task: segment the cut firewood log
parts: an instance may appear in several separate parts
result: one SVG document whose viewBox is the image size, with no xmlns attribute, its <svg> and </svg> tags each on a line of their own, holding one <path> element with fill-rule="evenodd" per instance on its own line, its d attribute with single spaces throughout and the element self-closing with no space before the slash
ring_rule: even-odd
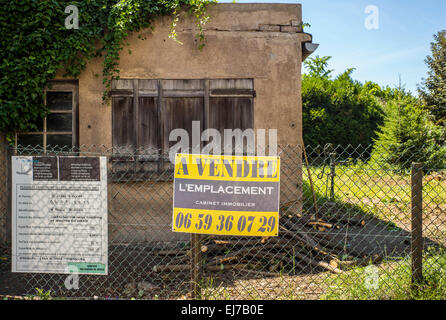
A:
<svg viewBox="0 0 446 320">
<path fill-rule="evenodd" d="M 269 258 L 278 259 L 278 260 L 286 262 L 286 264 L 290 267 L 295 266 L 293 267 L 297 267 L 302 270 L 307 270 L 306 266 L 295 259 L 293 259 L 282 254 L 265 252 L 254 253 L 250 252 L 245 255 L 248 256 L 259 259 Z"/>
<path fill-rule="evenodd" d="M 294 238 L 296 240 L 304 242 L 305 244 L 311 248 L 317 249 L 319 246 L 316 241 L 312 239 L 309 235 L 300 229 L 298 229 L 295 227 L 293 231 L 291 231 L 280 225 L 280 229 L 279 233 L 281 233 L 286 236 Z"/>
<path fill-rule="evenodd" d="M 339 268 L 339 264 L 337 259 L 333 259 L 331 260 L 330 260 L 328 264 L 332 267 L 332 268 L 337 269 Z"/>
<path fill-rule="evenodd" d="M 328 228 L 333 228 L 333 224 L 331 223 L 324 222 L 320 221 L 312 221 L 308 222 L 308 225 L 319 227 Z"/>
<path fill-rule="evenodd" d="M 260 264 L 252 263 L 247 263 L 245 264 L 222 264 L 214 266 L 207 266 L 204 268 L 208 271 L 218 271 L 237 270 L 250 270 L 257 269 L 261 267 Z"/>
<path fill-rule="evenodd" d="M 340 269 L 344 270 L 348 270 L 355 267 L 366 266 L 372 264 L 377 264 L 382 262 L 383 258 L 379 255 L 375 255 L 373 256 L 360 259 L 355 259 L 343 261 L 338 261 L 338 262 Z"/>
<path fill-rule="evenodd" d="M 307 272 L 316 269 L 329 271 L 333 273 L 340 273 L 352 267 L 365 265 L 379 262 L 379 258 L 371 257 L 365 257 L 358 249 L 347 246 L 345 241 L 339 241 L 339 229 L 344 228 L 345 224 L 359 226 L 365 226 L 365 220 L 342 217 L 327 217 L 317 219 L 309 215 L 289 214 L 280 217 L 279 236 L 275 237 L 246 237 L 207 235 L 202 238 L 200 249 L 203 258 L 201 267 L 205 270 L 211 272 L 231 270 L 243 271 L 258 275 L 278 276 L 278 272 L 288 272 L 295 269 Z M 167 265 L 157 265 L 153 267 L 153 272 L 173 272 L 190 271 L 191 250 L 161 250 L 155 253 L 159 256 L 171 256 L 173 260 Z M 339 260 L 342 255 L 347 261 Z"/>
<path fill-rule="evenodd" d="M 341 254 L 348 254 L 353 256 L 357 258 L 364 258 L 364 253 L 359 251 L 355 248 L 349 247 L 348 248 L 344 247 L 344 242 L 337 241 L 333 239 L 329 240 L 319 237 L 318 239 L 319 243 L 325 247 L 338 252 Z"/>
<path fill-rule="evenodd" d="M 153 266 L 152 271 L 155 272 L 173 272 L 186 271 L 190 270 L 190 264 L 172 264 L 170 265 L 157 265 Z"/>
<path fill-rule="evenodd" d="M 219 257 L 215 258 L 209 262 L 204 266 L 208 267 L 206 266 L 218 265 L 223 263 L 228 262 L 235 260 L 237 260 L 240 258 L 236 255 L 231 255 L 233 256 L 223 257 Z"/>
<path fill-rule="evenodd" d="M 291 235 L 294 237 L 298 236 L 298 238 L 302 237 L 301 241 L 303 242 L 303 245 L 309 249 L 313 250 L 326 256 L 328 256 L 332 259 L 336 258 L 330 253 L 325 250 L 324 246 L 319 243 L 318 240 L 313 237 L 313 233 L 311 236 L 302 232 L 298 233 L 297 235 L 292 232 L 294 231 L 285 230 L 287 229 L 283 228 L 282 227 L 281 232 L 289 236 Z"/>
<path fill-rule="evenodd" d="M 344 272 L 336 267 L 334 267 L 328 263 L 323 261 L 316 261 L 318 260 L 307 258 L 309 257 L 301 254 L 302 253 L 296 252 L 296 256 L 300 258 L 303 261 L 314 267 L 320 267 L 325 269 L 331 272 L 336 273 L 338 274 Z"/>
<path fill-rule="evenodd" d="M 328 222 L 335 222 L 348 225 L 354 226 L 358 226 L 363 227 L 366 225 L 366 221 L 365 219 L 355 218 L 351 218 L 339 216 L 332 216 L 328 218 L 327 217 Z"/>
<path fill-rule="evenodd" d="M 229 254 L 221 256 L 217 256 L 215 257 L 204 266 L 209 266 L 218 264 L 239 259 L 244 256 L 247 252 L 254 251 L 261 251 L 263 247 L 257 246 L 259 247 L 250 246 L 252 247 L 248 247 L 242 248 Z"/>
<path fill-rule="evenodd" d="M 332 228 L 333 224 L 321 219 L 316 220 L 309 216 L 298 217 L 296 216 L 292 216 L 290 217 L 286 217 L 289 219 L 283 218 L 281 221 L 290 225 L 291 229 L 295 226 L 319 226 L 327 228 Z"/>
<path fill-rule="evenodd" d="M 242 240 L 240 239 L 232 240 L 224 240 L 216 239 L 212 240 L 213 243 L 217 245 L 236 246 L 240 247 L 252 245 L 257 245 L 261 243 L 262 239 L 258 239 L 253 238 L 255 239 Z"/>
<path fill-rule="evenodd" d="M 190 261 L 190 256 L 186 255 L 180 255 L 182 256 L 177 256 L 173 258 L 172 263 L 179 264 L 188 263 L 186 262 Z"/>
</svg>

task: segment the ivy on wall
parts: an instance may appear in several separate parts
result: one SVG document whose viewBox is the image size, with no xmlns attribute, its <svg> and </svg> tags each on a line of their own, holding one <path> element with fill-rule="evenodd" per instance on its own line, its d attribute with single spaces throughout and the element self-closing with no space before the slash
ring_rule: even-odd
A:
<svg viewBox="0 0 446 320">
<path fill-rule="evenodd" d="M 77 77 L 85 68 L 88 61 L 96 57 L 103 57 L 103 81 L 105 88 L 103 99 L 106 99 L 113 78 L 119 78 L 119 54 L 126 44 L 125 40 L 130 32 L 136 32 L 152 26 L 153 21 L 160 16 L 172 15 L 171 37 L 176 39 L 175 26 L 178 20 L 179 9 L 186 9 L 195 17 L 200 47 L 204 45 L 203 26 L 207 19 L 205 6 L 216 0 L 92 0 L 74 1 L 52 0 L 0 0 L 0 42 L 2 50 L 0 52 L 0 131 L 5 132 L 23 131 L 35 129 L 35 123 L 48 113 L 44 103 L 44 88 L 49 80 L 54 78 L 58 70 L 65 70 L 65 76 Z M 69 14 L 64 11 L 71 4 L 78 8 L 78 29 L 67 29 L 65 21 Z"/>
</svg>

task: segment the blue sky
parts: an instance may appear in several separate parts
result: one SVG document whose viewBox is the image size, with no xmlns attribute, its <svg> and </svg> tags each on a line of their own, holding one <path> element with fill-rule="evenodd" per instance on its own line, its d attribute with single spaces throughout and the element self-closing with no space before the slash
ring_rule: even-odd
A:
<svg viewBox="0 0 446 320">
<path fill-rule="evenodd" d="M 416 85 L 426 76 L 427 68 L 424 62 L 425 57 L 430 54 L 430 44 L 435 33 L 446 28 L 446 0 L 302 0 L 298 1 L 284 0 L 279 1 L 245 0 L 238 0 L 237 3 L 247 2 L 302 3 L 303 21 L 312 25 L 304 31 L 313 34 L 313 42 L 321 44 L 315 54 L 322 56 L 332 56 L 330 68 L 335 70 L 335 75 L 351 67 L 357 68 L 352 77 L 363 82 L 369 80 L 373 81 L 383 86 L 397 86 L 399 82 L 399 73 L 404 87 L 416 94 Z M 364 24 L 366 17 L 365 8 L 369 5 L 376 5 L 379 10 L 379 28 L 375 30 L 367 30 Z M 234 2 L 231 0 L 221 0 L 218 2 Z"/>
</svg>

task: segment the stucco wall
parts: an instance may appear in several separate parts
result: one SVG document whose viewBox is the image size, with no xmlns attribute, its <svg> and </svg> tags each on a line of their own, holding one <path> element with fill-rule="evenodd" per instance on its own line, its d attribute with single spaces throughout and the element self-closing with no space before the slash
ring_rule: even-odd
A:
<svg viewBox="0 0 446 320">
<path fill-rule="evenodd" d="M 122 51 L 120 61 L 120 78 L 161 79 L 245 78 L 253 78 L 257 96 L 254 105 L 254 128 L 277 128 L 279 144 L 297 144 L 302 142 L 301 103 L 301 42 L 311 40 L 311 35 L 300 32 L 301 28 L 293 25 L 299 25 L 301 20 L 301 5 L 275 4 L 220 4 L 211 6 L 208 10 L 210 19 L 205 32 L 207 44 L 201 51 L 197 49 L 194 19 L 184 13 L 176 29 L 180 44 L 168 38 L 171 18 L 167 17 L 156 21 L 154 31 L 144 30 L 145 41 L 137 38 L 138 34 L 133 34 L 127 39 L 130 45 Z M 111 104 L 102 104 L 103 85 L 101 77 L 94 77 L 102 74 L 102 59 L 96 59 L 89 64 L 86 71 L 79 77 L 79 128 L 81 145 L 101 144 L 112 146 L 112 129 Z M 130 55 L 127 49 L 132 50 Z"/>
<path fill-rule="evenodd" d="M 160 19 L 154 24 L 155 29 L 142 32 L 145 40 L 138 39 L 138 34 L 131 34 L 128 39 L 129 46 L 122 51 L 120 59 L 120 77 L 146 79 L 186 79 L 253 78 L 256 95 L 254 102 L 254 128 L 278 129 L 278 144 L 302 144 L 301 83 L 302 42 L 311 40 L 311 36 L 301 32 L 301 6 L 297 4 L 218 4 L 209 7 L 210 20 L 205 29 L 206 45 L 201 51 L 197 49 L 195 22 L 189 15 L 183 14 L 176 28 L 179 43 L 169 39 L 171 17 Z M 171 183 L 155 186 L 142 183 L 129 184 L 109 184 L 110 239 L 119 241 L 180 239 L 185 237 L 171 232 L 168 224 L 171 220 Z M 112 119 L 111 104 L 102 104 L 103 85 L 101 76 L 102 72 L 102 59 L 96 59 L 88 64 L 86 71 L 79 78 L 79 145 L 99 145 L 112 146 Z M 298 199 L 302 196 L 301 184 L 300 157 L 298 153 L 284 156 L 293 160 L 292 173 L 282 177 L 281 188 L 281 199 L 287 200 Z M 156 198 L 156 189 L 163 194 L 163 199 Z"/>
</svg>

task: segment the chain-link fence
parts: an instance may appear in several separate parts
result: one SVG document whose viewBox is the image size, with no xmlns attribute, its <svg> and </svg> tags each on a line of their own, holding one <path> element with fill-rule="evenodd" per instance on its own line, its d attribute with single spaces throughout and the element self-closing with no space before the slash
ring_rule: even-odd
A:
<svg viewBox="0 0 446 320">
<path fill-rule="evenodd" d="M 203 235 L 192 237 L 188 234 L 172 232 L 173 167 L 166 155 L 153 150 L 126 151 L 97 146 L 85 146 L 75 149 L 12 147 L 3 155 L 0 197 L 3 246 L 0 253 L 0 295 L 25 295 L 48 292 L 54 297 L 173 299 L 194 297 L 205 299 L 363 299 L 446 298 L 446 172 L 444 159 L 425 165 L 426 154 L 421 149 L 405 150 L 403 158 L 394 150 L 372 151 L 372 146 L 325 146 L 279 146 L 278 151 L 281 161 L 279 237 L 243 237 Z M 77 286 L 67 287 L 67 274 L 45 273 L 11 273 L 11 267 L 11 155 L 31 156 L 106 156 L 107 175 L 108 275 L 78 275 Z"/>
</svg>

